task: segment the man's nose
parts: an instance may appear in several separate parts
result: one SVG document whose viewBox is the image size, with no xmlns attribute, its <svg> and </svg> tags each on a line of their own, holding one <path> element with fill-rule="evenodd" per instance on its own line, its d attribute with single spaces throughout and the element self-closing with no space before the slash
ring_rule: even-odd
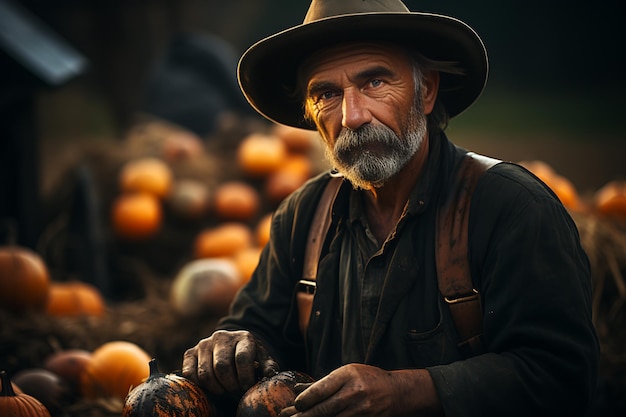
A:
<svg viewBox="0 0 626 417">
<path fill-rule="evenodd" d="M 353 130 L 357 129 L 363 125 L 372 122 L 372 116 L 366 105 L 366 99 L 362 94 L 362 93 L 355 89 L 348 89 L 344 91 L 342 105 L 342 126 Z"/>
</svg>

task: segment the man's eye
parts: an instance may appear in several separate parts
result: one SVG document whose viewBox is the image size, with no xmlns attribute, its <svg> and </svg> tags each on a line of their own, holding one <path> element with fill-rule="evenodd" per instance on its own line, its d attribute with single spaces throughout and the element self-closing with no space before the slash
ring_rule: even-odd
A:
<svg viewBox="0 0 626 417">
<path fill-rule="evenodd" d="M 382 85 L 383 83 L 383 81 L 379 79 L 375 79 L 369 82 L 372 87 L 378 87 Z"/>
<path fill-rule="evenodd" d="M 328 100 L 334 97 L 335 96 L 334 92 L 330 91 L 326 91 L 317 96 L 319 97 L 317 99 L 318 103 L 320 101 Z"/>
</svg>

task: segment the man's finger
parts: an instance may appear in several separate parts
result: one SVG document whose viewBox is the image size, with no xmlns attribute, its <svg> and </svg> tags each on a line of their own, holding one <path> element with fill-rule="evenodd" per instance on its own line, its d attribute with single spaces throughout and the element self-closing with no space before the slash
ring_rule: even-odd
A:
<svg viewBox="0 0 626 417">
<path fill-rule="evenodd" d="M 294 415 L 298 413 L 298 410 L 294 407 L 296 406 L 290 406 L 281 410 L 278 416 L 279 417 L 289 417 Z"/>
<path fill-rule="evenodd" d="M 279 373 L 280 368 L 277 362 L 272 358 L 267 350 L 261 342 L 257 342 L 257 360 L 259 364 L 262 373 L 264 377 L 271 377 Z"/>
<path fill-rule="evenodd" d="M 255 359 L 256 353 L 256 348 L 255 341 L 250 338 L 245 338 L 240 340 L 235 347 L 235 361 L 238 379 L 241 391 L 245 391 L 246 390 L 256 383 L 256 368 L 259 366 Z"/>
</svg>

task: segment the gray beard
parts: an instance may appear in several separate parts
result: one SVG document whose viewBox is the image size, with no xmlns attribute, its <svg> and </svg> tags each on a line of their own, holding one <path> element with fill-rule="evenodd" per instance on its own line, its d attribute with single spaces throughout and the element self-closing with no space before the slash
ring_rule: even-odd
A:
<svg viewBox="0 0 626 417">
<path fill-rule="evenodd" d="M 427 127 L 426 116 L 413 106 L 410 112 L 405 131 L 399 136 L 391 129 L 383 125 L 365 125 L 356 130 L 343 129 L 338 137 L 334 147 L 326 146 L 326 157 L 335 169 L 342 173 L 345 178 L 349 180 L 355 189 L 367 189 L 371 187 L 379 188 L 404 168 L 420 147 L 427 135 Z"/>
</svg>

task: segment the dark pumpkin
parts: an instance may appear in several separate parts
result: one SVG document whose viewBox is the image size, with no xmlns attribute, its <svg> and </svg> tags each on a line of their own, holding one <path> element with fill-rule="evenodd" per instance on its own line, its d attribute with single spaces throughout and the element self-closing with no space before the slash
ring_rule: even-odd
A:
<svg viewBox="0 0 626 417">
<path fill-rule="evenodd" d="M 159 372 L 156 361 L 154 358 L 149 362 L 150 374 L 146 381 L 132 389 L 126 397 L 121 417 L 212 417 L 216 415 L 213 406 L 209 401 L 204 393 L 197 384 L 181 376 L 174 374 L 167 374 Z"/>
<path fill-rule="evenodd" d="M 299 383 L 309 383 L 314 381 L 313 378 L 301 372 L 291 371 L 282 371 L 271 377 L 262 379 L 245 393 L 238 405 L 237 410 L 236 417 L 277 417 L 281 410 L 286 407 L 293 405 L 296 397 L 295 385 Z"/>
<path fill-rule="evenodd" d="M 27 394 L 21 393 L 16 393 L 8 376 L 5 371 L 0 371 L 0 378 L 2 382 L 2 387 L 0 391 L 0 416 L 23 417 L 50 417 L 50 413 L 46 407 L 37 399 Z"/>
</svg>

